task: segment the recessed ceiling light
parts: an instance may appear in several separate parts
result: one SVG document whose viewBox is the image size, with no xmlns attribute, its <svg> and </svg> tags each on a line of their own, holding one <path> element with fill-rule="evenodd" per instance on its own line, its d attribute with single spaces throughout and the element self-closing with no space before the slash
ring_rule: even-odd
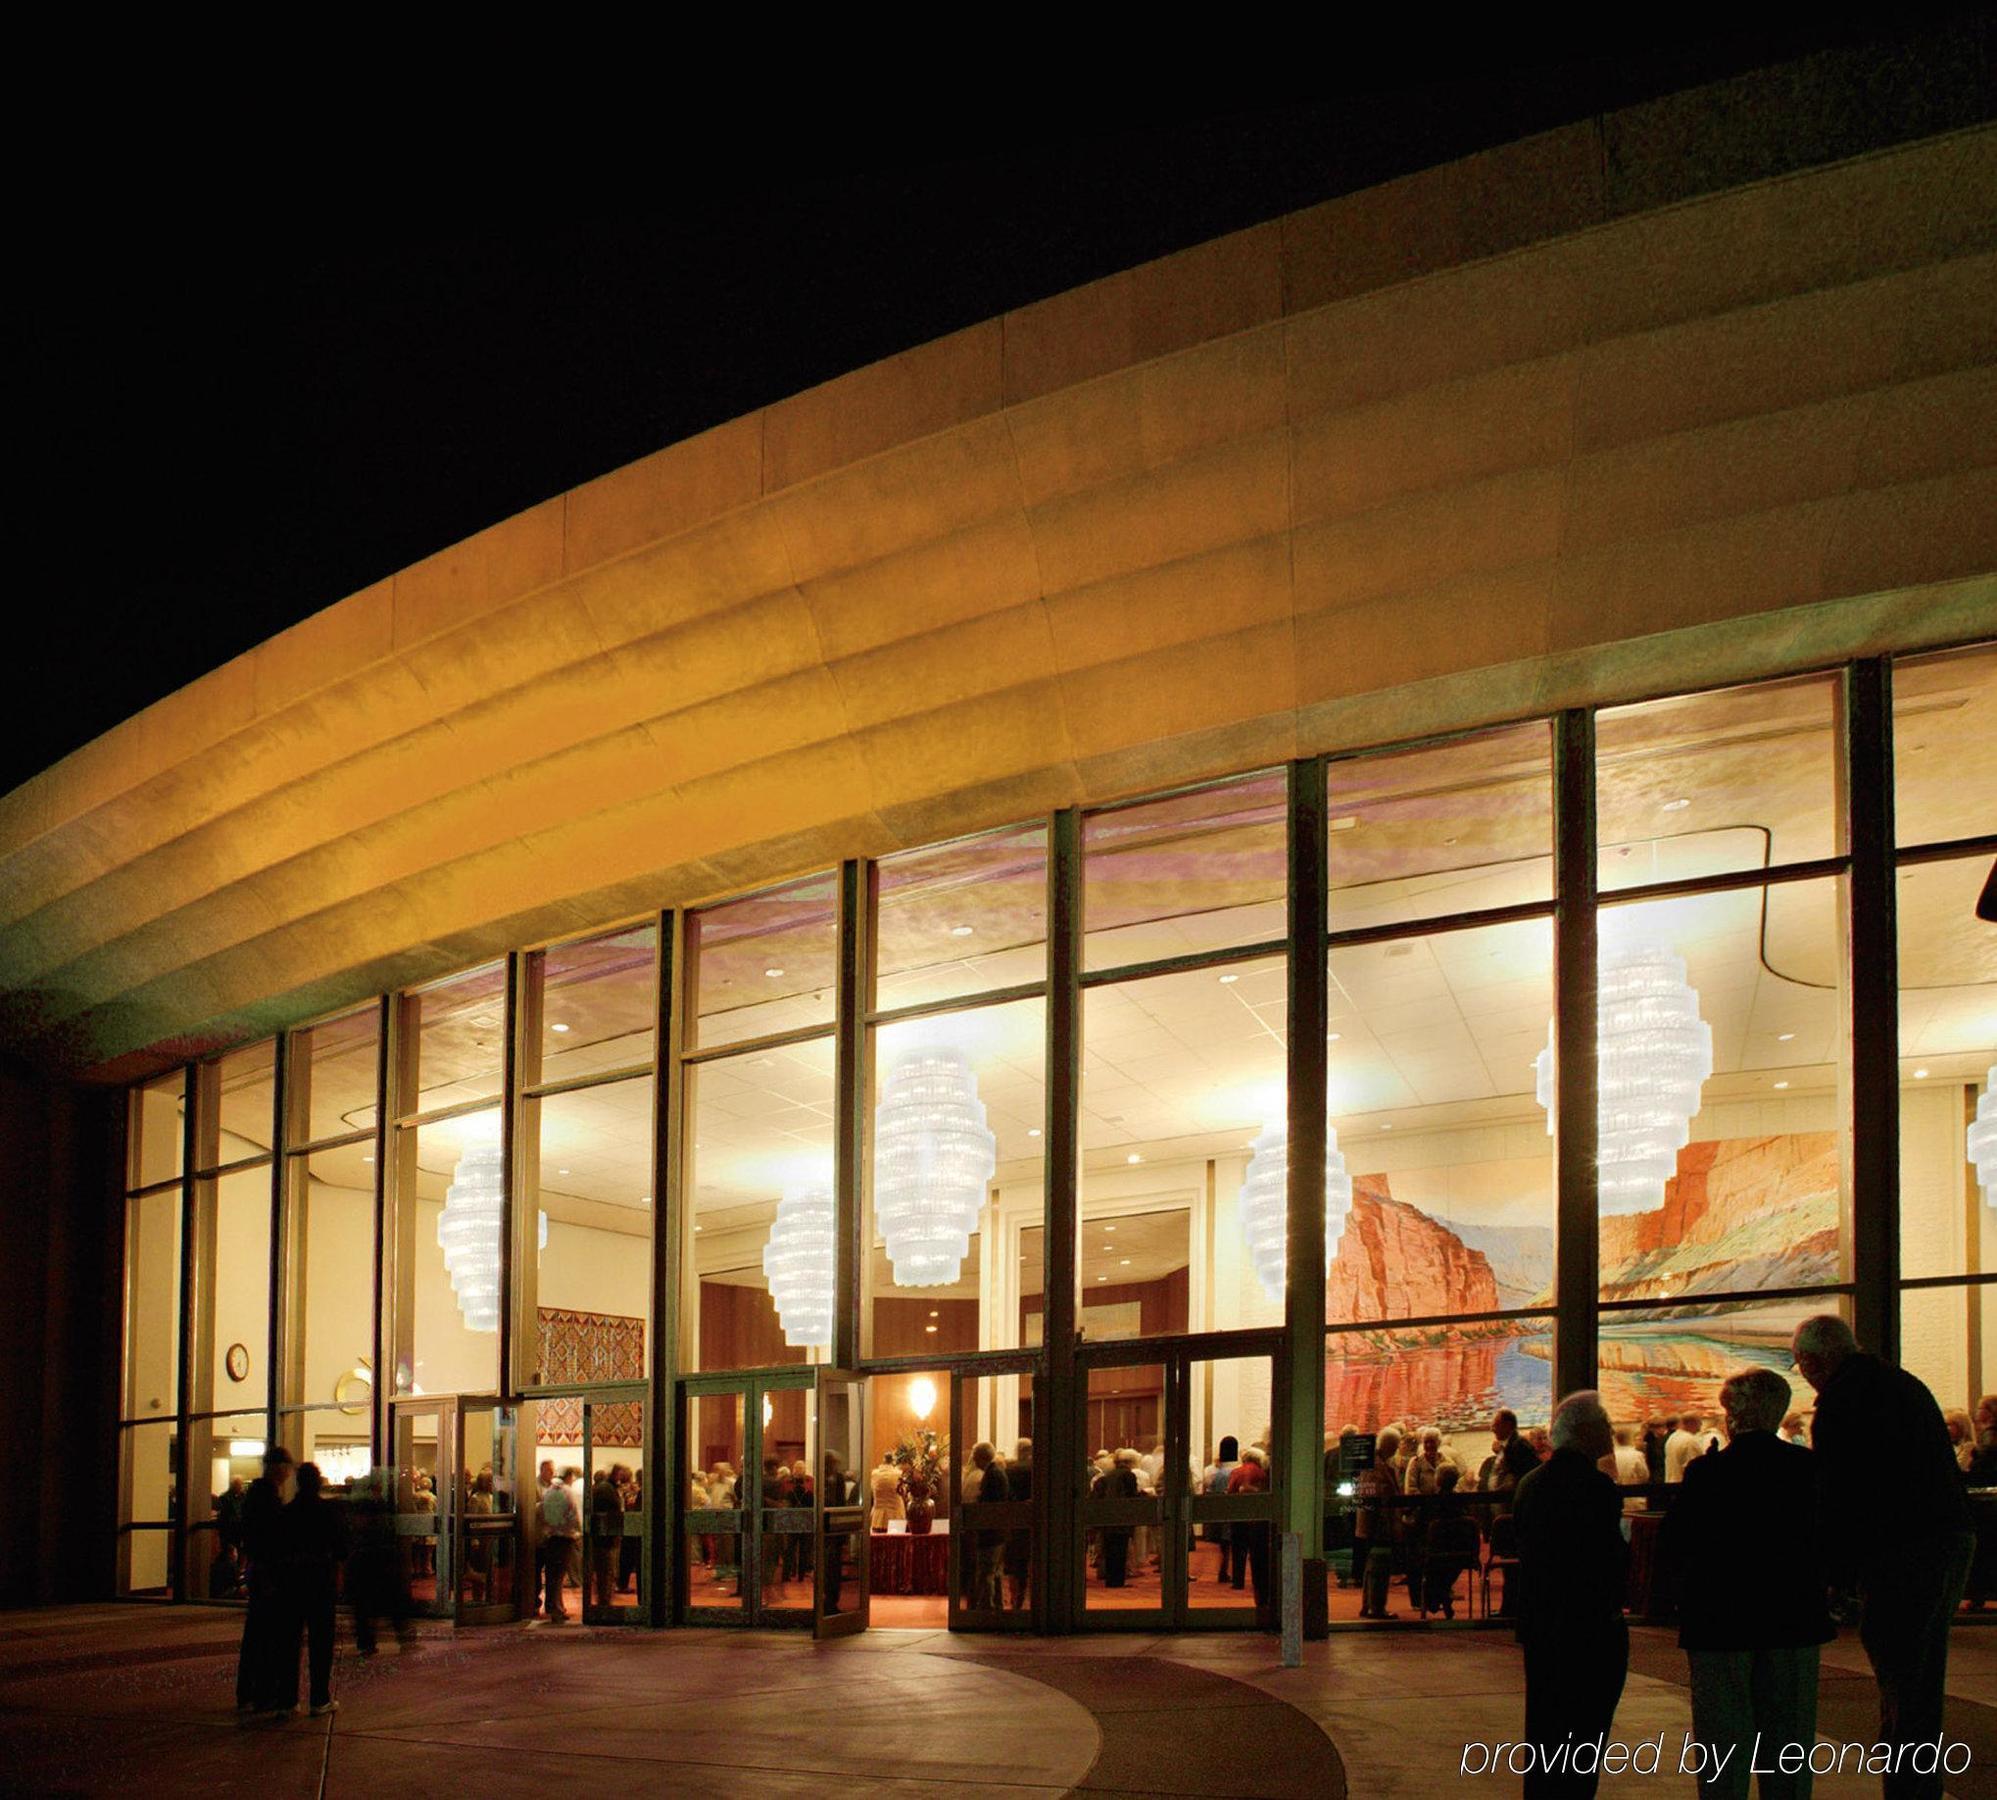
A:
<svg viewBox="0 0 1997 1800">
<path fill-rule="evenodd" d="M 930 1309 L 928 1316 L 933 1319 L 940 1318 L 940 1309 Z"/>
<path fill-rule="evenodd" d="M 1097 1278 L 1097 1282 L 1107 1282 L 1109 1278 L 1107 1274 L 1099 1274 Z"/>
<path fill-rule="evenodd" d="M 1131 1259 L 1126 1258 L 1120 1260 L 1119 1266 L 1130 1266 Z"/>
<path fill-rule="evenodd" d="M 703 1230 L 704 1226 L 696 1222 L 693 1229 L 697 1233 Z"/>
<path fill-rule="evenodd" d="M 1139 1164 L 1143 1160 L 1141 1155 L 1133 1152 L 1128 1154 L 1126 1158 L 1126 1163 L 1132 1165 Z"/>
<path fill-rule="evenodd" d="M 765 968 L 764 973 L 767 978 L 777 978 L 783 976 L 786 971 L 781 967 L 773 966 Z"/>
<path fill-rule="evenodd" d="M 1689 799 L 1680 797 L 1663 803 L 1660 809 L 1667 812 L 1674 812 L 1687 809 L 1691 803 Z"/>
<path fill-rule="evenodd" d="M 559 1168 L 557 1172 L 561 1175 L 566 1175 L 570 1173 L 569 1169 L 564 1167 L 565 1168 Z"/>
<path fill-rule="evenodd" d="M 1390 1123 L 1383 1123 L 1380 1127 L 1380 1131 L 1391 1131 L 1394 1126 Z"/>
<path fill-rule="evenodd" d="M 561 1034 L 566 1033 L 570 1030 L 570 1026 L 566 1023 L 558 1023 L 551 1024 L 551 1030 L 555 1033 Z"/>
<path fill-rule="evenodd" d="M 1238 974 L 1232 973 L 1220 975 L 1219 980 L 1222 985 L 1231 985 L 1237 983 L 1239 978 Z"/>
<path fill-rule="evenodd" d="M 1455 836 L 1444 838 L 1443 842 L 1445 846 L 1453 846 L 1457 844 L 1458 840 Z"/>
<path fill-rule="evenodd" d="M 973 934 L 974 928 L 967 924 L 960 924 L 952 927 L 950 934 L 955 937 L 965 937 Z"/>
<path fill-rule="evenodd" d="M 1106 1224 L 1102 1229 L 1107 1233 L 1114 1233 L 1117 1229 L 1116 1224 Z"/>
<path fill-rule="evenodd" d="M 648 1206 L 652 1204 L 652 1196 L 647 1195 L 641 1197 L 640 1204 Z"/>
<path fill-rule="evenodd" d="M 1778 1035 L 1778 1041 L 1783 1042 L 1793 1041 L 1796 1036 L 1795 1032 L 1785 1032 Z"/>
<path fill-rule="evenodd" d="M 1328 828 L 1333 831 L 1345 831 L 1355 828 L 1359 823 L 1359 817 L 1352 815 L 1331 818 L 1328 823 Z"/>
<path fill-rule="evenodd" d="M 1029 1128 L 1027 1135 L 1031 1138 L 1038 1138 L 1042 1136 L 1042 1132 L 1040 1128 Z"/>
<path fill-rule="evenodd" d="M 1917 1079 L 1924 1079 L 1928 1078 L 1929 1072 L 1926 1068 L 1919 1068 L 1914 1071 L 1914 1077 Z"/>
<path fill-rule="evenodd" d="M 1776 1089 L 1780 1090 L 1789 1088 L 1790 1084 L 1788 1080 L 1777 1080 L 1773 1085 Z"/>
<path fill-rule="evenodd" d="M 1340 1041 L 1342 1034 L 1335 1032 L 1327 1033 L 1327 1043 Z"/>
<path fill-rule="evenodd" d="M 375 1160 L 375 1156 L 371 1155 L 364 1155 L 361 1159 L 363 1163 L 372 1164 Z"/>
<path fill-rule="evenodd" d="M 934 1333 L 938 1331 L 937 1325 L 933 1324 L 927 1324 L 924 1329 L 928 1333 Z"/>
</svg>

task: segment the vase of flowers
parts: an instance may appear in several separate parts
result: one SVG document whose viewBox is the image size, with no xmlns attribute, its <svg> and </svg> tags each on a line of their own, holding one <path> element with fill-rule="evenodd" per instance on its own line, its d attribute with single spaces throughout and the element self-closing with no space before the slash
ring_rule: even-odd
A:
<svg viewBox="0 0 1997 1800">
<path fill-rule="evenodd" d="M 890 1456 L 901 1472 L 898 1488 L 905 1502 L 907 1532 L 916 1536 L 932 1531 L 935 1491 L 947 1464 L 949 1440 L 925 1426 L 902 1436 Z"/>
</svg>

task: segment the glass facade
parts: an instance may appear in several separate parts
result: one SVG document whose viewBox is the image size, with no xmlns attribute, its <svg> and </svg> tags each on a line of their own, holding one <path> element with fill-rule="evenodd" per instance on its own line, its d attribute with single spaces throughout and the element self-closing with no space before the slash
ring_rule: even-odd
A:
<svg viewBox="0 0 1997 1800">
<path fill-rule="evenodd" d="M 874 1620 L 984 1628 L 1267 1623 L 1276 1532 L 1303 1531 L 1309 1555 L 1352 1542 L 1335 1447 L 1392 1428 L 1427 1430 L 1473 1486 L 1499 1412 L 1544 1426 L 1557 1390 L 1597 1379 L 1619 1424 L 1713 1406 L 1721 1378 L 1749 1361 L 1781 1367 L 1798 1318 L 1840 1309 L 1960 1408 L 1997 1383 L 1997 1192 L 1980 1184 L 1968 1140 L 1997 1070 L 1997 949 L 1972 912 L 1997 847 L 1996 656 L 1988 647 L 1520 722 L 1413 745 L 1367 748 L 865 861 L 505 958 L 135 1086 L 129 1108 L 120 1576 L 125 1593 L 222 1597 L 215 1504 L 273 1437 L 348 1482 L 418 1440 L 465 1519 L 545 1463 L 609 1477 L 629 1522 L 590 1554 L 591 1603 L 604 1618 L 850 1621 L 872 1529 Z M 434 1551 L 455 1572 L 434 1603 L 492 1608 L 505 1584 L 450 1546 L 450 1505 Z M 1302 1095 L 1323 1095 L 1323 1268 L 1288 1259 L 1320 1191 Z M 1559 1131 L 1561 1086 L 1592 1063 L 1601 1097 L 1594 1130 Z M 1892 733 L 1855 730 L 1866 692 L 1888 700 Z M 1636 1129 L 1613 1097 L 1665 1093 Z M 925 1512 L 952 1547 L 898 1542 Z"/>
</svg>

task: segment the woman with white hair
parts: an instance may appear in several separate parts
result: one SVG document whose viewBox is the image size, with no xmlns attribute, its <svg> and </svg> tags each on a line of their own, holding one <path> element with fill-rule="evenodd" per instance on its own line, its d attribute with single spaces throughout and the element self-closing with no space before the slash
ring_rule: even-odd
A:
<svg viewBox="0 0 1997 1800">
<path fill-rule="evenodd" d="M 1680 1645 L 1689 1657 L 1694 1734 L 1702 1743 L 1734 1746 L 1724 1783 L 1702 1783 L 1702 1790 L 1745 1797 L 1754 1737 L 1771 1746 L 1815 1742 L 1819 1647 L 1834 1635 L 1827 1604 L 1816 1459 L 1811 1452 L 1779 1438 L 1779 1428 L 1793 1401 L 1789 1381 L 1770 1368 L 1753 1368 L 1731 1376 L 1719 1391 L 1729 1439 L 1725 1449 L 1693 1460 L 1660 1530 L 1658 1558 L 1662 1580 L 1680 1586 Z M 1779 1791 L 1807 1794 L 1807 1773 L 1800 1787 L 1791 1778 Z"/>
<path fill-rule="evenodd" d="M 1611 1729 L 1628 1664 L 1628 1634 L 1623 1612 L 1627 1579 L 1620 1491 L 1597 1465 L 1614 1448 L 1611 1424 L 1596 1391 L 1580 1390 L 1563 1398 L 1552 1420 L 1549 1458 L 1520 1479 L 1513 1505 L 1521 1570 L 1516 1632 L 1524 1651 L 1526 1682 L 1526 1737 L 1545 1757 L 1565 1742 L 1586 1742 Z M 1525 1780 L 1525 1793 L 1594 1794 L 1596 1779 L 1563 1773 L 1555 1778 L 1538 1766 Z"/>
</svg>

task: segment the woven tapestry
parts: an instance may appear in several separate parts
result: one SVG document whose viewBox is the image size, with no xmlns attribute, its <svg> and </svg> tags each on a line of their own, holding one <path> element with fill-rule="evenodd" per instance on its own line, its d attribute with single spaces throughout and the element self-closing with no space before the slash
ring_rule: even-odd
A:
<svg viewBox="0 0 1997 1800">
<path fill-rule="evenodd" d="M 545 1386 L 596 1384 L 645 1378 L 645 1323 L 641 1318 L 542 1307 L 538 1309 L 539 1365 Z M 635 1402 L 594 1403 L 594 1442 L 599 1447 L 639 1447 L 642 1443 L 642 1404 Z M 538 1439 L 544 1444 L 581 1445 L 583 1399 L 569 1395 L 539 1403 Z"/>
</svg>

